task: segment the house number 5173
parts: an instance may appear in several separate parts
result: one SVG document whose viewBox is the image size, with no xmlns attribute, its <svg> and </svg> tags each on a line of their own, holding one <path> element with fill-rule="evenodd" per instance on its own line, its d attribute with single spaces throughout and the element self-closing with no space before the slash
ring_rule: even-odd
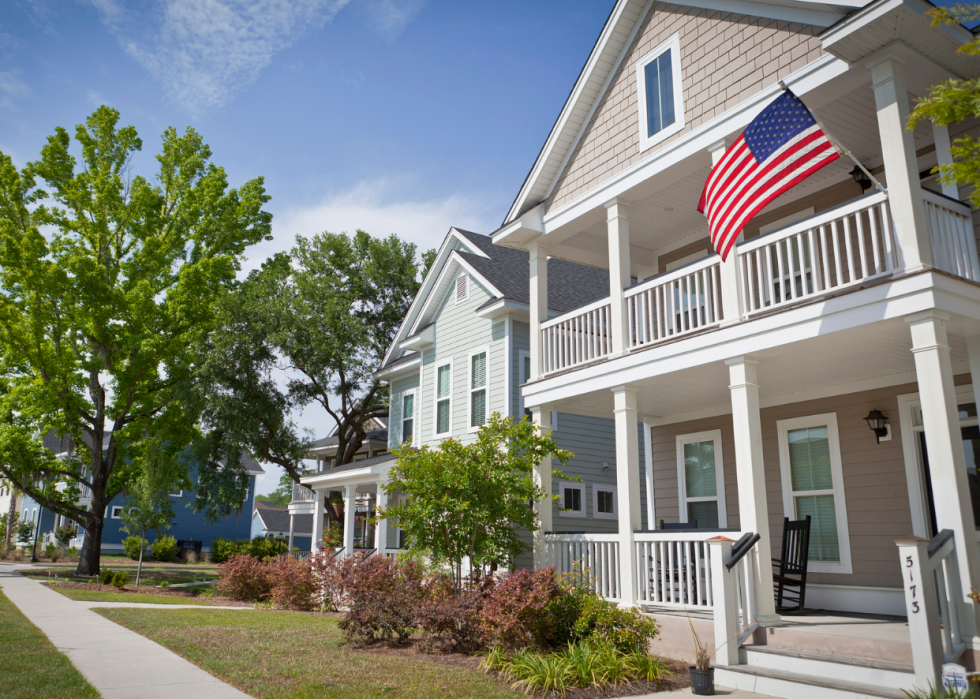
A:
<svg viewBox="0 0 980 699">
<path fill-rule="evenodd" d="M 913 566 L 913 561 L 912 556 L 906 556 L 906 568 L 908 569 L 909 581 L 909 589 L 912 601 L 911 604 L 913 613 L 918 613 L 920 610 L 918 601 L 916 599 L 916 591 L 917 585 L 914 584 L 913 574 L 911 569 Z"/>
</svg>

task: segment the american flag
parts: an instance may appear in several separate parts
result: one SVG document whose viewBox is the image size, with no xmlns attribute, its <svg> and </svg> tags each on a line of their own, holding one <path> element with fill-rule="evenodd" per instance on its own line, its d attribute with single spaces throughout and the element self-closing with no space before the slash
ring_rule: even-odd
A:
<svg viewBox="0 0 980 699">
<path fill-rule="evenodd" d="M 769 203 L 785 192 L 840 156 L 807 107 L 791 91 L 786 90 L 756 117 L 711 170 L 697 209 L 708 218 L 712 244 L 724 261 L 727 257 L 738 235 L 749 220 Z"/>
</svg>

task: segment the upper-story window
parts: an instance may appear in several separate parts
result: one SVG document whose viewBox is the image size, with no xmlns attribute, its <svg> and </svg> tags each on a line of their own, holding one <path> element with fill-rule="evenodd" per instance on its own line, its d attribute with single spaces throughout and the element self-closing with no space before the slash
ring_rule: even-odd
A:
<svg viewBox="0 0 980 699">
<path fill-rule="evenodd" d="M 642 58 L 636 65 L 638 91 L 640 139 L 641 150 L 652 146 L 682 129 L 684 124 L 683 98 L 680 59 L 679 35 L 675 35 Z"/>
<path fill-rule="evenodd" d="M 469 299 L 469 291 L 468 278 L 466 274 L 460 274 L 455 281 L 455 303 L 460 303 Z"/>
<path fill-rule="evenodd" d="M 452 363 L 448 362 L 437 367 L 435 393 L 436 398 L 435 413 L 435 435 L 448 434 L 451 430 L 452 377 Z"/>
<path fill-rule="evenodd" d="M 485 423 L 486 419 L 487 387 L 487 350 L 483 349 L 470 354 L 470 387 L 469 410 L 469 429 L 474 430 Z"/>
<path fill-rule="evenodd" d="M 414 409 L 415 395 L 414 391 L 408 391 L 403 394 L 402 401 L 402 443 L 411 443 L 414 432 Z"/>
</svg>

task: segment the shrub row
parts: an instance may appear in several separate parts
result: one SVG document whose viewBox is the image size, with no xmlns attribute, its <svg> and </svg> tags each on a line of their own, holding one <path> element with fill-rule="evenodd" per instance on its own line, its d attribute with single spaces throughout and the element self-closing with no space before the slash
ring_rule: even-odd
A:
<svg viewBox="0 0 980 699">
<path fill-rule="evenodd" d="M 281 550 L 281 544 L 264 538 L 258 538 L 250 540 L 240 540 L 232 541 L 227 539 L 217 538 L 212 541 L 210 548 L 210 560 L 215 563 L 224 563 L 234 556 L 243 555 L 250 555 L 257 558 L 263 558 L 276 555 Z"/>
<path fill-rule="evenodd" d="M 140 537 L 130 536 L 123 540 L 122 544 L 128 556 L 133 560 L 138 560 L 140 556 L 140 548 L 142 542 L 144 561 L 150 553 L 154 559 L 163 562 L 172 562 L 178 554 L 177 542 L 174 536 L 158 536 L 152 544 L 148 544 L 147 540 Z"/>
<path fill-rule="evenodd" d="M 271 601 L 274 606 L 286 609 L 309 610 L 314 608 L 316 587 L 312 567 L 307 563 L 290 558 L 277 558 L 265 561 L 248 554 L 233 555 L 220 567 L 218 589 L 232 599 L 243 601 Z"/>
</svg>

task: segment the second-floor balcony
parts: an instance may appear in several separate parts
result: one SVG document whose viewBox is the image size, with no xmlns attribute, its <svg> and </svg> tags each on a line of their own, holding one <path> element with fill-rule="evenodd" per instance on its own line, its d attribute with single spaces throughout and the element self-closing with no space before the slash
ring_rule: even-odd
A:
<svg viewBox="0 0 980 699">
<path fill-rule="evenodd" d="M 292 486 L 292 503 L 310 503 L 315 502 L 316 496 L 313 490 L 303 485 L 294 483 Z"/>
<path fill-rule="evenodd" d="M 737 244 L 724 264 L 716 253 L 623 290 L 622 354 L 632 352 L 823 298 L 902 273 L 907 267 L 885 192 L 874 192 L 783 228 Z M 545 377 L 616 355 L 614 306 L 611 296 L 540 324 L 541 371 Z M 933 269 L 980 283 L 980 265 L 969 206 L 959 201 L 923 188 L 921 197 L 926 216 Z"/>
</svg>

